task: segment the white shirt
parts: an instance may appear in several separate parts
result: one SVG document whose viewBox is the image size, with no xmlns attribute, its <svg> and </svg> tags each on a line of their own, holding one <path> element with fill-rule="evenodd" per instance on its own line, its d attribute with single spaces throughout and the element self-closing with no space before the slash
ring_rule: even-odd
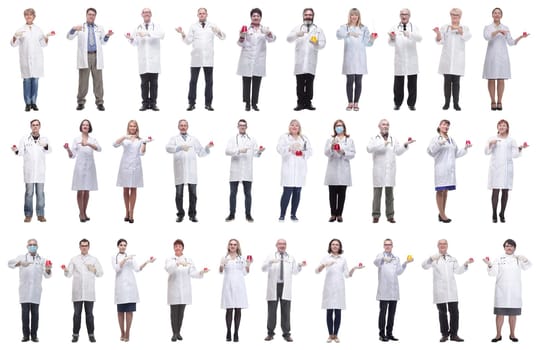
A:
<svg viewBox="0 0 540 350">
<path fill-rule="evenodd" d="M 532 265 L 530 261 L 523 261 L 519 256 L 513 255 L 505 255 L 494 260 L 490 268 L 488 265 L 488 275 L 496 277 L 494 306 L 500 308 L 522 308 L 521 278 L 521 270 L 528 270 Z"/>
<path fill-rule="evenodd" d="M 324 183 L 326 185 L 339 185 L 352 186 L 352 181 L 350 160 L 354 158 L 356 153 L 354 142 L 350 137 L 345 137 L 341 139 L 338 137 L 333 137 L 327 140 L 324 150 L 324 154 L 328 157 L 328 161 Z M 333 150 L 334 144 L 339 144 L 340 151 Z"/>
<path fill-rule="evenodd" d="M 457 286 L 455 278 L 455 274 L 461 274 L 467 271 L 467 266 L 458 264 L 457 260 L 448 254 L 444 255 L 438 255 L 438 258 L 434 260 L 430 257 L 422 263 L 422 268 L 426 269 L 433 268 L 433 303 L 436 304 L 452 302 L 457 302 L 458 300 Z"/>
<path fill-rule="evenodd" d="M 400 299 L 398 276 L 403 273 L 407 265 L 406 263 L 402 264 L 401 265 L 399 257 L 392 254 L 382 253 L 377 255 L 376 260 L 375 258 L 374 263 L 378 268 L 378 286 L 376 300 L 383 301 L 396 301 Z"/>
<path fill-rule="evenodd" d="M 293 28 L 287 37 L 287 41 L 291 43 L 295 41 L 295 58 L 294 73 L 295 75 L 304 74 L 310 74 L 315 75 L 317 65 L 318 51 L 324 48 L 326 44 L 326 39 L 324 33 L 320 28 L 313 24 L 309 26 L 303 24 L 294 28 Z M 310 40 L 314 37 L 317 39 L 315 44 Z M 300 32 L 304 32 L 302 36 L 296 35 Z"/>
<path fill-rule="evenodd" d="M 245 40 L 236 42 L 242 48 L 238 64 L 237 75 L 249 77 L 256 76 L 262 77 L 266 75 L 266 42 L 270 43 L 276 41 L 276 36 L 272 33 L 269 37 L 269 28 L 261 26 L 255 27 L 250 25 L 245 35 Z"/>
<path fill-rule="evenodd" d="M 73 277 L 72 284 L 72 301 L 96 301 L 95 290 L 95 278 L 103 276 L 103 270 L 101 265 L 95 257 L 88 255 L 81 255 L 76 256 L 71 259 L 68 266 L 64 271 L 64 275 L 67 277 Z M 88 269 L 93 266 L 97 271 L 93 272 Z"/>
<path fill-rule="evenodd" d="M 21 76 L 23 79 L 30 78 L 36 78 L 43 77 L 44 73 L 44 57 L 42 48 L 47 46 L 46 38 L 41 30 L 38 26 L 31 24 L 33 25 L 25 25 L 18 29 L 16 33 L 22 33 L 22 36 L 15 36 L 15 41 L 10 40 L 11 47 L 19 47 L 19 57 Z"/>
<path fill-rule="evenodd" d="M 203 278 L 202 274 L 196 268 L 192 260 L 182 255 L 180 256 L 174 256 L 165 260 L 165 269 L 168 274 L 167 303 L 170 305 L 176 305 L 180 304 L 189 305 L 192 303 L 192 297 L 191 278 Z"/>
<path fill-rule="evenodd" d="M 30 135 L 22 137 L 19 143 L 18 150 L 18 155 L 23 156 L 23 161 L 24 183 L 45 183 L 45 172 L 46 168 L 45 164 L 45 155 L 51 151 L 48 138 L 40 135 L 35 141 L 31 133 Z M 46 145 L 48 149 L 44 149 Z"/>
<path fill-rule="evenodd" d="M 154 23 L 147 23 L 149 24 L 142 23 L 135 28 L 131 34 L 132 40 L 130 40 L 131 44 L 138 47 L 138 60 L 139 74 L 150 73 L 161 73 L 160 56 L 160 43 L 165 34 L 161 29 L 159 25 Z"/>
<path fill-rule="evenodd" d="M 387 136 L 387 142 L 385 145 L 385 138 L 379 134 L 369 140 L 370 141 L 367 146 L 367 152 L 372 153 L 373 165 L 373 187 L 394 187 L 396 182 L 396 157 L 408 150 L 408 147 L 401 145 L 399 141 L 390 135 Z"/>
<path fill-rule="evenodd" d="M 193 44 L 191 55 L 191 67 L 214 67 L 214 36 L 216 36 L 222 40 L 226 39 L 225 33 L 220 31 L 214 32 L 212 28 L 218 28 L 213 23 L 205 22 L 204 29 L 199 21 L 190 27 L 189 31 L 183 41 L 187 44 Z"/>
<path fill-rule="evenodd" d="M 388 39 L 389 44 L 395 47 L 394 64 L 394 76 L 400 76 L 415 75 L 419 73 L 418 62 L 418 57 L 416 43 L 421 41 L 422 37 L 419 31 L 419 28 L 411 23 L 410 22 L 406 24 L 406 29 L 405 31 L 401 22 L 399 24 L 391 28 L 388 32 L 395 32 L 395 40 Z"/>
<path fill-rule="evenodd" d="M 312 154 L 312 149 L 309 141 L 307 137 L 303 135 L 296 138 L 287 133 L 282 135 L 278 141 L 277 150 L 282 157 L 281 178 L 281 186 L 286 187 L 304 187 L 307 173 L 307 160 Z M 296 151 L 300 151 L 301 153 L 296 154 Z"/>
<path fill-rule="evenodd" d="M 33 256 L 31 254 L 27 253 L 9 261 L 7 265 L 11 268 L 15 268 L 17 263 L 23 263 L 18 266 L 19 270 L 19 303 L 25 303 L 40 304 L 40 302 L 42 291 L 42 277 L 50 278 L 52 273 L 52 272 L 47 273 L 45 269 L 45 264 L 46 260 L 37 254 Z M 24 263 L 29 263 L 29 266 L 23 266 Z"/>
<path fill-rule="evenodd" d="M 231 157 L 230 171 L 229 182 L 238 181 L 253 181 L 253 157 L 260 157 L 261 153 L 258 148 L 257 141 L 253 138 L 246 134 L 238 134 L 229 140 L 226 147 L 225 154 Z"/>
<path fill-rule="evenodd" d="M 266 300 L 271 301 L 277 301 L 277 283 L 283 283 L 282 300 L 292 300 L 292 276 L 298 274 L 303 267 L 295 261 L 294 257 L 285 252 L 283 254 L 283 280 L 280 282 L 281 261 L 282 259 L 279 251 L 267 257 L 262 266 L 262 271 L 267 273 L 268 277 L 267 282 L 267 289 Z"/>
<path fill-rule="evenodd" d="M 173 164 L 175 181 L 175 185 L 186 184 L 197 184 L 198 180 L 197 173 L 197 157 L 204 157 L 210 153 L 210 149 L 201 145 L 198 139 L 188 134 L 185 134 L 185 141 L 181 134 L 171 137 L 166 146 L 166 152 L 174 154 L 173 160 Z"/>
</svg>

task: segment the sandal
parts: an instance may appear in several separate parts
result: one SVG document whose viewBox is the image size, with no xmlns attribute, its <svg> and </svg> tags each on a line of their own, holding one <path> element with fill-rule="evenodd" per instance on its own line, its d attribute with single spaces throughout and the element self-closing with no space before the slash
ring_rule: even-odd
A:
<svg viewBox="0 0 540 350">
<path fill-rule="evenodd" d="M 355 111 L 359 111 L 359 108 L 357 103 L 354 103 L 353 110 Z"/>
<path fill-rule="evenodd" d="M 346 111 L 351 111 L 353 108 L 353 104 L 351 103 L 349 103 L 346 108 Z"/>
</svg>

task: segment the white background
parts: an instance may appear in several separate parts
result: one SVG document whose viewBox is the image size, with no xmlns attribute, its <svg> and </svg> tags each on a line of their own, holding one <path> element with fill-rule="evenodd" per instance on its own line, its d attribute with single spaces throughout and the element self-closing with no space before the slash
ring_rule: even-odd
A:
<svg viewBox="0 0 540 350">
<path fill-rule="evenodd" d="M 333 237 L 341 238 L 350 267 L 361 261 L 368 267 L 347 281 L 347 306 L 339 335 L 344 347 L 381 347 L 377 334 L 378 304 L 375 300 L 377 271 L 372 262 L 387 237 L 394 239 L 394 252 L 403 259 L 411 253 L 416 259 L 400 278 L 401 300 L 398 304 L 394 333 L 401 341 L 393 345 L 428 349 L 439 344 L 437 312 L 432 302 L 432 275 L 420 267 L 421 261 L 435 252 L 437 239 L 448 238 L 449 252 L 461 262 L 472 256 L 476 261 L 464 275 L 457 277 L 460 300 L 460 335 L 467 341 L 459 347 L 474 349 L 487 344 L 495 334 L 493 307 L 494 279 L 488 277 L 481 257 L 503 255 L 502 242 L 510 236 L 518 242 L 517 252 L 537 262 L 536 201 L 539 195 L 534 179 L 537 159 L 537 88 L 527 85 L 539 76 L 535 55 L 538 51 L 534 26 L 537 10 L 531 1 L 436 2 L 408 1 L 361 2 L 312 0 L 285 4 L 276 1 L 240 2 L 208 0 L 204 3 L 152 1 L 153 19 L 167 32 L 162 43 L 162 65 L 158 102 L 161 112 L 139 112 L 140 93 L 136 51 L 122 35 L 141 23 L 141 8 L 148 6 L 146 1 L 61 1 L 15 1 L 4 4 L 4 20 L 0 29 L 3 90 L 0 157 L 3 165 L 0 207 L 3 242 L 0 246 L 1 278 L 6 283 L 0 300 L 2 341 L 10 349 L 20 346 L 20 306 L 18 302 L 18 272 L 7 268 L 6 261 L 24 252 L 28 237 L 40 240 L 39 254 L 54 262 L 53 277 L 44 281 L 39 335 L 42 346 L 69 347 L 72 324 L 71 281 L 63 277 L 59 266 L 78 253 L 78 240 L 88 238 L 91 242 L 91 253 L 100 259 L 106 274 L 97 281 L 96 336 L 99 344 L 118 344 L 119 333 L 113 300 L 114 276 L 110 260 L 117 252 L 116 240 L 127 238 L 129 254 L 136 254 L 139 261 L 154 255 L 158 260 L 137 276 L 141 299 L 134 320 L 130 342 L 119 346 L 141 347 L 178 347 L 170 342 L 169 308 L 166 303 L 165 258 L 173 254 L 172 243 L 177 237 L 185 241 L 185 252 L 198 266 L 211 268 L 203 280 L 193 280 L 194 304 L 187 307 L 182 331 L 184 347 L 225 346 L 224 311 L 220 309 L 221 276 L 216 270 L 229 238 L 239 238 L 244 253 L 255 256 L 252 271 L 246 278 L 250 307 L 243 311 L 239 348 L 268 347 L 319 348 L 327 338 L 325 311 L 320 309 L 324 276 L 313 273 Z M 371 223 L 371 156 L 364 150 L 369 138 L 378 132 L 377 123 L 382 117 L 390 119 L 392 134 L 403 142 L 410 136 L 418 140 L 399 159 L 395 205 L 397 225 Z M 309 264 L 294 280 L 292 312 L 292 345 L 283 343 L 278 323 L 276 340 L 268 344 L 262 340 L 266 334 L 266 276 L 260 269 L 265 256 L 273 252 L 276 238 L 285 237 L 291 254 Z M 96 23 L 116 32 L 104 48 L 105 113 L 95 110 L 91 87 L 85 111 L 75 111 L 77 86 L 76 42 L 64 38 L 69 28 L 84 21 L 86 7 L 97 7 Z M 165 144 L 176 132 L 178 118 L 188 118 L 191 133 L 205 143 L 213 139 L 216 146 L 208 157 L 199 160 L 198 223 L 175 223 L 174 187 L 171 155 L 165 152 Z M 201 72 L 197 110 L 186 113 L 191 48 L 183 43 L 173 28 L 194 23 L 198 6 L 208 7 L 208 20 L 217 24 L 227 35 L 226 41 L 215 40 L 214 113 L 203 110 L 204 79 Z M 280 188 L 280 158 L 274 147 L 292 118 L 298 118 L 314 149 L 298 214 L 300 223 L 278 223 Z M 424 39 L 418 46 L 420 65 L 417 111 L 392 111 L 393 50 L 386 42 L 386 32 L 399 21 L 399 10 L 404 7 L 411 8 L 411 22 L 419 27 Z M 258 5 L 263 11 L 263 23 L 277 35 L 277 42 L 268 45 L 267 77 L 263 79 L 258 112 L 243 112 L 240 77 L 235 74 L 240 49 L 235 43 L 240 26 L 249 24 L 249 10 Z M 491 224 L 490 192 L 486 189 L 488 160 L 483 148 L 502 117 L 510 121 L 512 137 L 531 145 L 515 163 L 515 177 L 504 224 Z M 9 148 L 30 131 L 29 120 L 40 118 L 43 136 L 49 136 L 52 153 L 47 156 L 46 207 L 47 223 L 23 223 L 22 159 L 13 155 Z M 467 70 L 461 84 L 461 112 L 443 111 L 442 78 L 437 72 L 441 46 L 436 45 L 432 28 L 449 22 L 449 11 L 453 6 L 463 8 L 462 24 L 469 26 L 473 37 L 467 44 Z M 237 220 L 227 224 L 229 158 L 223 154 L 227 140 L 235 135 L 238 118 L 248 119 L 248 133 L 268 150 L 256 161 L 253 188 L 253 225 L 243 221 L 243 194 L 239 189 Z M 284 40 L 291 29 L 301 23 L 303 7 L 315 8 L 315 23 L 325 31 L 328 45 L 320 53 L 313 101 L 318 111 L 295 112 L 294 46 Z M 491 9 L 499 5 L 504 11 L 503 21 L 516 37 L 525 30 L 534 34 L 510 49 L 513 79 L 508 81 L 502 112 L 492 112 L 485 81 L 481 77 L 486 45 L 482 28 L 491 22 Z M 343 224 L 328 224 L 328 190 L 323 184 L 326 164 L 323 148 L 336 118 L 343 118 L 358 150 L 352 165 L 354 186 L 348 189 Z M 335 38 L 335 30 L 346 21 L 349 8 L 359 7 L 364 25 L 381 36 L 368 51 L 368 75 L 364 76 L 359 112 L 346 112 L 345 77 L 341 75 L 343 43 Z M 23 10 L 29 6 L 37 10 L 36 24 L 45 31 L 56 30 L 45 51 L 45 77 L 39 80 L 38 112 L 25 113 L 17 51 L 7 44 L 14 32 L 24 24 Z M 457 160 L 457 190 L 449 194 L 447 214 L 453 219 L 451 224 L 438 223 L 433 186 L 433 160 L 425 150 L 442 118 L 452 121 L 450 135 L 462 146 L 468 138 L 474 144 L 465 157 Z M 122 150 L 112 148 L 112 142 L 124 133 L 129 119 L 138 119 L 142 135 L 154 137 L 143 160 L 145 187 L 139 190 L 134 224 L 125 224 L 122 190 L 114 186 Z M 79 121 L 89 117 L 104 152 L 95 154 L 100 191 L 92 192 L 88 211 L 91 221 L 79 224 L 75 193 L 71 189 L 73 162 L 61 147 L 78 135 Z M 518 318 L 516 347 L 530 348 L 536 338 L 535 315 L 539 312 L 537 268 L 523 273 L 523 315 Z M 79 346 L 88 347 L 84 322 Z M 502 344 L 508 344 L 508 327 L 505 322 Z"/>
</svg>

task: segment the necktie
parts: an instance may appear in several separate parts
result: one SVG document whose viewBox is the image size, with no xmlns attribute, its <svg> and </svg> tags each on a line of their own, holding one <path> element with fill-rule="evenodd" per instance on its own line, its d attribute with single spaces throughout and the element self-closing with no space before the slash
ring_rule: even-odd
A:
<svg viewBox="0 0 540 350">
<path fill-rule="evenodd" d="M 284 275 L 284 253 L 280 253 L 280 268 L 279 281 L 283 281 Z"/>
<path fill-rule="evenodd" d="M 404 31 L 408 30 L 406 28 L 406 24 L 402 24 L 403 28 L 403 32 Z"/>
<path fill-rule="evenodd" d="M 443 255 L 443 259 L 446 260 L 446 255 L 447 254 Z"/>
<path fill-rule="evenodd" d="M 185 142 L 187 138 L 187 134 L 181 134 L 182 137 Z"/>
<path fill-rule="evenodd" d="M 94 27 L 93 25 L 89 25 L 88 36 L 88 43 L 90 47 L 96 46 L 95 45 L 95 38 Z"/>
<path fill-rule="evenodd" d="M 148 23 L 145 23 L 145 29 L 148 30 Z"/>
<path fill-rule="evenodd" d="M 203 28 L 205 27 L 205 22 L 201 22 L 202 29 Z"/>
</svg>

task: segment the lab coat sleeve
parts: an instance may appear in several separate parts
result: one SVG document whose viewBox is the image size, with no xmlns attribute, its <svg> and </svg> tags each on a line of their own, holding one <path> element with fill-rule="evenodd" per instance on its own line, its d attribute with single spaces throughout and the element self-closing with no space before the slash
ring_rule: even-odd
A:
<svg viewBox="0 0 540 350">
<path fill-rule="evenodd" d="M 92 139 L 93 143 L 93 145 L 97 146 L 96 147 L 95 151 L 97 152 L 101 152 L 102 150 L 102 149 L 97 140 L 96 139 Z"/>
<path fill-rule="evenodd" d="M 507 33 L 505 36 L 505 38 L 507 42 L 507 44 L 511 46 L 516 44 L 516 42 L 512 37 L 509 28 L 506 27 Z"/>
<path fill-rule="evenodd" d="M 286 39 L 289 43 L 295 42 L 298 37 L 297 34 L 300 30 L 300 28 L 296 27 L 291 30 Z M 304 35 L 306 35 L 305 33 Z"/>
<path fill-rule="evenodd" d="M 324 48 L 326 45 L 326 38 L 324 33 L 322 29 L 319 29 L 318 32 L 318 40 L 316 45 L 315 43 L 316 48 L 319 50 L 324 49 Z"/>
<path fill-rule="evenodd" d="M 466 26 L 462 26 L 463 34 L 462 33 L 461 38 L 463 41 L 467 41 L 471 39 L 472 35 L 468 27 Z"/>
<path fill-rule="evenodd" d="M 162 31 L 160 26 L 158 25 L 154 25 L 154 30 L 149 32 L 151 38 L 156 38 L 161 40 L 164 39 L 165 34 L 166 33 Z"/>
<path fill-rule="evenodd" d="M 454 273 L 460 275 L 458 274 L 463 274 L 464 272 L 468 270 L 468 266 L 464 264 L 460 264 L 455 260 L 453 265 L 453 269 Z"/>
<path fill-rule="evenodd" d="M 71 259 L 67 267 L 64 271 L 64 276 L 68 278 L 70 278 L 74 275 L 73 274 L 75 268 L 74 259 Z"/>
<path fill-rule="evenodd" d="M 189 266 L 189 272 L 188 272 L 191 278 L 201 278 L 204 276 L 197 269 L 195 265 L 191 259 L 188 260 Z"/>
<path fill-rule="evenodd" d="M 276 39 L 276 35 L 272 32 L 270 36 L 269 35 L 265 35 L 265 38 L 268 43 L 274 42 Z"/>
<path fill-rule="evenodd" d="M 185 38 L 183 38 L 184 43 L 188 44 L 188 45 L 192 43 L 194 39 L 194 35 L 195 27 L 196 26 L 192 25 L 189 30 Z"/>
<path fill-rule="evenodd" d="M 336 154 L 336 152 L 333 152 L 332 144 L 333 138 L 331 138 L 327 140 L 324 148 L 324 152 L 325 156 L 330 157 L 334 157 Z"/>
<path fill-rule="evenodd" d="M 72 40 L 76 37 L 78 36 L 78 31 L 76 31 L 71 28 L 70 29 L 67 34 L 66 36 L 68 40 Z"/>
<path fill-rule="evenodd" d="M 363 30 L 363 35 L 362 40 L 364 44 L 366 47 L 370 47 L 373 46 L 374 42 L 375 41 L 371 40 L 371 34 L 368 28 L 366 26 L 364 32 Z"/>
<path fill-rule="evenodd" d="M 20 255 L 22 256 L 19 256 L 14 259 L 9 260 L 8 263 L 8 267 L 11 268 L 15 268 L 17 267 L 16 264 L 24 260 L 24 255 Z"/>
<path fill-rule="evenodd" d="M 414 30 L 410 32 L 410 39 L 416 42 L 421 42 L 422 40 L 422 36 L 421 36 L 419 28 L 416 26 L 414 26 Z"/>
<path fill-rule="evenodd" d="M 394 153 L 398 156 L 402 155 L 404 153 L 408 150 L 408 147 L 403 146 L 400 142 L 396 141 L 394 144 Z"/>
<path fill-rule="evenodd" d="M 113 270 L 114 268 L 115 272 L 119 272 L 121 271 L 123 267 L 120 264 L 121 260 L 118 260 L 117 258 L 117 256 L 113 256 L 111 259 Z M 118 261 L 117 263 L 117 259 Z"/>
<path fill-rule="evenodd" d="M 72 143 L 70 148 L 72 153 L 72 154 L 71 158 L 73 159 L 77 157 L 79 151 L 79 147 L 80 147 L 79 143 L 77 142 L 78 138 L 75 138 Z"/>
<path fill-rule="evenodd" d="M 350 276 L 347 262 L 344 258 L 343 267 L 342 273 L 345 278 L 349 278 Z"/>
<path fill-rule="evenodd" d="M 400 275 L 404 272 L 407 266 L 407 263 L 403 263 L 403 264 L 400 263 L 400 259 L 397 257 L 395 257 L 397 260 L 396 274 L 399 276 Z"/>
<path fill-rule="evenodd" d="M 512 150 L 512 158 L 517 158 L 521 156 L 521 153 L 517 144 L 515 140 L 512 140 L 511 144 Z"/>
<path fill-rule="evenodd" d="M 377 255 L 374 261 L 374 265 L 378 267 L 381 267 L 384 263 L 384 254 L 381 253 Z"/>
<path fill-rule="evenodd" d="M 431 268 L 433 264 L 433 262 L 430 256 L 429 258 L 428 258 L 424 261 L 423 261 L 421 265 L 423 269 L 427 270 Z"/>
<path fill-rule="evenodd" d="M 273 258 L 272 256 L 268 256 L 265 260 L 261 268 L 263 272 L 267 272 L 270 269 L 273 262 Z"/>
<path fill-rule="evenodd" d="M 48 42 L 46 38 L 41 29 L 39 29 L 41 35 L 40 36 L 39 42 L 41 47 L 46 47 L 48 44 Z"/>
<path fill-rule="evenodd" d="M 296 261 L 293 257 L 292 260 L 292 274 L 295 275 L 299 273 L 302 269 L 302 266 L 296 262 Z"/>
<path fill-rule="evenodd" d="M 237 141 L 233 138 L 228 141 L 225 151 L 225 154 L 228 156 L 235 156 L 239 155 L 239 148 L 235 141 Z"/>
<path fill-rule="evenodd" d="M 202 157 L 207 156 L 210 152 L 210 148 L 206 147 L 203 147 L 197 139 L 194 140 L 194 145 L 193 145 L 195 153 L 200 157 Z"/>
<path fill-rule="evenodd" d="M 219 31 L 216 33 L 215 32 L 215 36 L 219 38 L 220 40 L 224 40 L 226 38 L 226 34 L 222 31 L 221 30 Z"/>
<path fill-rule="evenodd" d="M 518 260 L 518 264 L 521 269 L 524 270 L 528 270 L 531 266 L 532 268 L 532 264 L 531 261 L 527 259 L 527 262 L 524 263 L 524 262 Z"/>
<path fill-rule="evenodd" d="M 311 146 L 309 139 L 305 136 L 303 136 L 304 141 L 304 145 L 303 154 L 304 158 L 307 159 L 311 157 L 313 152 Z"/>
<path fill-rule="evenodd" d="M 98 260 L 96 258 L 95 262 L 95 266 L 94 266 L 96 269 L 95 276 L 98 277 L 102 277 L 104 273 L 102 266 Z"/>
<path fill-rule="evenodd" d="M 431 142 L 427 149 L 428 154 L 434 157 L 441 151 L 442 146 L 439 142 L 439 138 L 441 137 L 435 137 Z"/>
<path fill-rule="evenodd" d="M 176 137 L 171 137 L 169 141 L 166 146 L 166 151 L 169 153 L 175 153 L 180 151 L 180 146 L 178 145 L 176 145 Z"/>
<path fill-rule="evenodd" d="M 487 156 L 488 155 L 492 154 L 493 150 L 493 148 L 496 146 L 491 146 L 490 143 L 494 138 L 490 138 L 487 143 L 485 147 L 484 152 Z"/>
<path fill-rule="evenodd" d="M 467 149 L 465 148 L 461 148 L 457 147 L 456 150 L 456 158 L 459 158 L 467 154 Z"/>
<path fill-rule="evenodd" d="M 345 39 L 348 35 L 347 26 L 345 25 L 341 25 L 343 26 L 340 26 L 336 33 L 336 36 L 338 40 L 341 39 Z"/>
<path fill-rule="evenodd" d="M 40 142 L 45 143 L 46 147 L 42 146 L 41 147 L 44 153 L 49 153 L 53 150 L 51 150 L 51 146 L 47 137 L 40 137 Z"/>
<path fill-rule="evenodd" d="M 366 148 L 368 153 L 372 153 L 385 151 L 384 150 L 385 145 L 384 143 L 384 139 L 381 137 L 374 137 L 372 138 L 371 138 Z"/>
<path fill-rule="evenodd" d="M 488 273 L 488 275 L 493 277 L 498 275 L 499 259 L 496 259 L 491 265 L 491 267 L 488 265 L 487 269 Z"/>
<path fill-rule="evenodd" d="M 292 154 L 290 150 L 289 149 L 288 134 L 283 134 L 278 141 L 277 150 L 278 153 L 283 157 L 291 156 Z"/>
<path fill-rule="evenodd" d="M 258 158 L 259 157 L 262 155 L 262 152 L 259 151 L 259 147 L 257 142 L 256 139 L 252 139 L 252 148 L 253 156 Z"/>
<path fill-rule="evenodd" d="M 354 158 L 356 154 L 356 151 L 354 141 L 350 138 L 349 138 L 347 143 L 343 148 L 344 154 L 341 156 L 346 160 L 350 160 Z"/>
</svg>

